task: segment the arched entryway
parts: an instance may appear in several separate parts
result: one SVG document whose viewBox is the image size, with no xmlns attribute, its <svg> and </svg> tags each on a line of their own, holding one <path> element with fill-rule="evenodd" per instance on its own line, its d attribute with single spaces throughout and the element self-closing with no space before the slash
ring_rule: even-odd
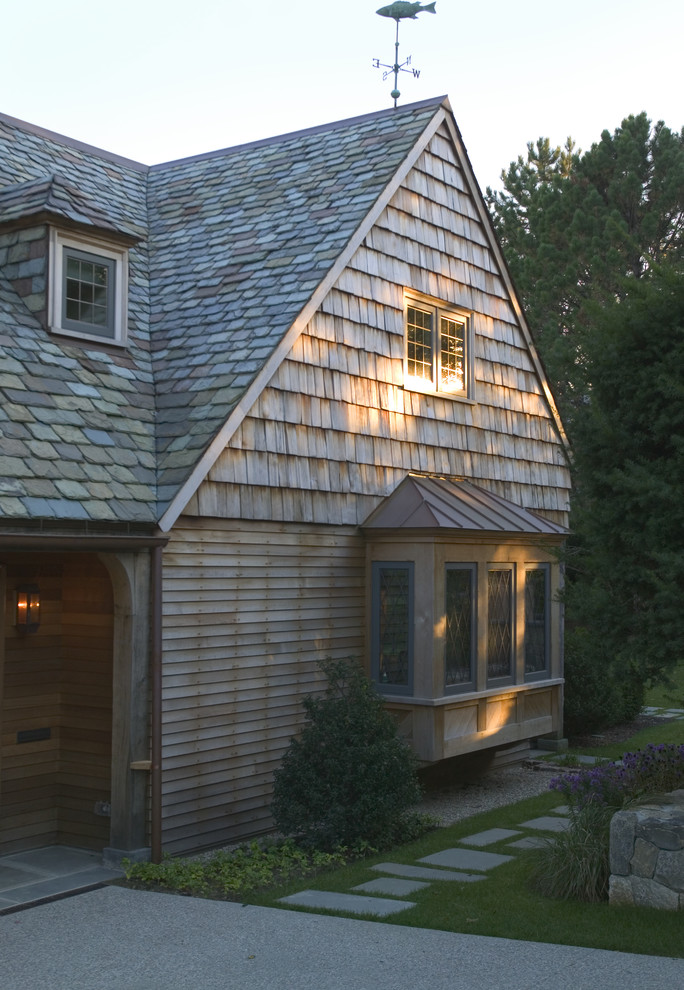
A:
<svg viewBox="0 0 684 990">
<path fill-rule="evenodd" d="M 101 850 L 109 845 L 112 784 L 112 743 L 115 615 L 113 586 L 108 570 L 95 553 L 15 553 L 3 553 L 1 562 L 4 580 L 3 654 L 0 659 L 0 854 L 54 844 Z M 35 586 L 40 594 L 40 627 L 34 631 L 21 631 L 16 624 L 16 588 Z"/>
</svg>

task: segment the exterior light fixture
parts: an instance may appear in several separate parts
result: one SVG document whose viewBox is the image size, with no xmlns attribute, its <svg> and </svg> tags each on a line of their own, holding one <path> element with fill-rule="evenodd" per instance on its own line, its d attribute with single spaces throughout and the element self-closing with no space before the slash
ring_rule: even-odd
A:
<svg viewBox="0 0 684 990">
<path fill-rule="evenodd" d="M 34 633 L 38 630 L 40 623 L 40 593 L 37 584 L 24 584 L 16 587 L 16 619 L 15 623 L 18 630 L 23 633 Z"/>
</svg>

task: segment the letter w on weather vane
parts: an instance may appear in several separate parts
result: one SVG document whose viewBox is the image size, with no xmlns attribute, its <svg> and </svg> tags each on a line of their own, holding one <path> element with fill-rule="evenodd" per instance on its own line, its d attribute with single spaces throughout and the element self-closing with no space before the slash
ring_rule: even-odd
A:
<svg viewBox="0 0 684 990">
<path fill-rule="evenodd" d="M 378 15 L 396 20 L 395 55 L 395 61 L 392 65 L 381 63 L 379 59 L 373 59 L 373 67 L 386 69 L 383 75 L 383 81 L 390 75 L 394 75 L 394 88 L 390 95 L 393 99 L 395 108 L 400 94 L 398 88 L 398 77 L 400 72 L 409 72 L 417 79 L 421 71 L 410 67 L 411 63 L 411 55 L 404 62 L 399 64 L 399 21 L 405 19 L 416 19 L 418 14 L 424 12 L 436 13 L 435 2 L 423 5 L 419 2 L 408 2 L 408 0 L 395 0 L 395 2 L 376 11 Z"/>
</svg>

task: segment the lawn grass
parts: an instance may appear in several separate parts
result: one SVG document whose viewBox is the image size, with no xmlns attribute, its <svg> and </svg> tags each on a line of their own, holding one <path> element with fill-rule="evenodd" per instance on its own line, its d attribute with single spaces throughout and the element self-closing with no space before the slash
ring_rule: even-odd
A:
<svg viewBox="0 0 684 990">
<path fill-rule="evenodd" d="M 659 685 L 649 690 L 646 695 L 645 702 L 647 706 L 670 708 L 684 708 L 684 660 L 670 674 L 671 685 Z"/>
<path fill-rule="evenodd" d="M 515 853 L 512 860 L 491 870 L 484 880 L 475 883 L 433 882 L 425 889 L 409 896 L 416 906 L 382 919 L 383 923 L 456 932 L 674 957 L 684 957 L 681 914 L 642 908 L 614 908 L 605 903 L 595 904 L 549 900 L 532 890 L 530 875 L 536 851 L 526 850 Z M 415 842 L 312 878 L 246 896 L 245 903 L 282 908 L 279 899 L 304 888 L 351 893 L 353 887 L 380 876 L 370 868 L 376 863 L 389 861 L 415 864 L 421 857 L 449 848 L 468 835 L 493 827 L 515 828 L 522 822 L 546 813 L 559 806 L 559 794 L 550 793 L 476 816 L 449 827 L 438 829 Z M 487 851 L 511 854 L 503 842 L 487 847 Z M 342 912 L 324 912 L 352 917 Z M 371 915 L 366 920 L 380 920 Z"/>
<path fill-rule="evenodd" d="M 554 900 L 543 897 L 532 888 L 531 877 L 535 860 L 535 850 L 518 851 L 512 860 L 491 870 L 483 881 L 467 884 L 434 882 L 409 897 L 417 906 L 382 919 L 383 923 L 499 937 L 683 958 L 682 913 L 643 908 L 615 908 L 606 903 L 590 903 Z M 284 908 L 279 899 L 304 888 L 345 892 L 380 875 L 370 868 L 376 863 L 389 861 L 415 864 L 421 858 L 456 844 L 461 838 L 493 827 L 516 828 L 524 821 L 543 815 L 562 804 L 560 794 L 550 791 L 540 796 L 481 814 L 423 836 L 420 840 L 373 857 L 322 873 L 305 882 L 297 881 L 246 896 L 245 903 Z M 640 749 L 651 743 L 684 742 L 684 721 L 675 721 L 646 728 L 625 742 L 575 751 L 617 760 L 625 752 Z M 487 851 L 510 854 L 505 841 L 487 847 Z M 343 912 L 324 912 L 354 917 Z M 369 915 L 366 920 L 379 920 Z"/>
<path fill-rule="evenodd" d="M 366 916 L 366 920 L 406 926 L 481 935 L 673 957 L 684 957 L 684 939 L 682 935 L 682 913 L 643 908 L 616 908 L 608 904 L 550 900 L 534 890 L 531 880 L 536 855 L 535 850 L 510 850 L 504 841 L 487 847 L 487 851 L 513 855 L 512 860 L 496 867 L 477 883 L 431 882 L 427 888 L 409 895 L 416 906 L 389 917 Z M 564 800 L 557 792 L 548 791 L 536 797 L 471 817 L 454 825 L 432 831 L 415 842 L 332 869 L 326 869 L 307 876 L 297 871 L 289 881 L 243 892 L 220 892 L 200 887 L 184 891 L 200 896 L 221 896 L 251 904 L 294 910 L 306 909 L 282 906 L 279 899 L 306 888 L 349 893 L 357 886 L 381 875 L 372 869 L 373 864 L 389 861 L 417 865 L 421 858 L 454 846 L 466 836 L 494 827 L 517 829 L 522 822 L 557 810 Z M 684 720 L 650 726 L 623 743 L 574 751 L 614 759 L 652 743 L 684 743 Z M 162 887 L 134 881 L 128 885 L 148 889 L 174 890 L 173 884 Z M 315 911 L 357 918 L 343 912 Z"/>
<path fill-rule="evenodd" d="M 684 720 L 675 720 L 642 729 L 625 742 L 602 745 L 597 741 L 596 746 L 568 749 L 568 755 L 590 755 L 612 760 L 620 759 L 623 753 L 645 748 L 647 744 L 673 743 L 680 744 L 684 742 Z"/>
</svg>

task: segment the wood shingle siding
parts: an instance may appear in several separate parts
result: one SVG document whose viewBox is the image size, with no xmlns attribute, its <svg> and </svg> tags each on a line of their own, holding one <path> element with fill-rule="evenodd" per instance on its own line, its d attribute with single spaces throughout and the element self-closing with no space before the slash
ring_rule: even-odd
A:
<svg viewBox="0 0 684 990">
<path fill-rule="evenodd" d="M 409 471 L 466 477 L 559 522 L 567 522 L 569 476 L 563 447 L 537 372 L 472 201 L 445 133 L 437 133 L 313 318 L 218 459 L 186 511 L 200 515 L 359 525 Z M 404 389 L 404 291 L 406 287 L 473 311 L 473 402 Z"/>
<path fill-rule="evenodd" d="M 340 527 L 315 527 L 183 518 L 175 529 L 164 560 L 164 787 L 163 810 L 166 849 L 209 846 L 268 829 L 272 774 L 302 719 L 301 696 L 318 684 L 317 659 L 364 654 L 365 597 L 363 540 L 359 534 Z"/>
</svg>

